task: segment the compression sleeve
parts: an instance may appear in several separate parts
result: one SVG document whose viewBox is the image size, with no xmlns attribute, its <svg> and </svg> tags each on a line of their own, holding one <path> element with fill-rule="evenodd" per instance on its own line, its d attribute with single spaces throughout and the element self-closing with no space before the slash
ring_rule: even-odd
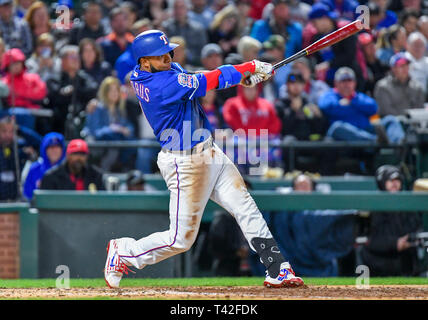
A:
<svg viewBox="0 0 428 320">
<path fill-rule="evenodd" d="M 203 73 L 205 76 L 207 80 L 207 86 L 206 91 L 212 90 L 217 88 L 219 84 L 219 76 L 221 75 L 221 71 L 218 69 L 214 69 L 216 70 L 208 71 Z M 252 62 L 248 62 L 237 65 L 233 65 L 234 68 L 243 75 L 247 72 L 251 73 L 251 74 L 255 72 L 255 66 L 254 62 L 250 61 Z"/>
</svg>

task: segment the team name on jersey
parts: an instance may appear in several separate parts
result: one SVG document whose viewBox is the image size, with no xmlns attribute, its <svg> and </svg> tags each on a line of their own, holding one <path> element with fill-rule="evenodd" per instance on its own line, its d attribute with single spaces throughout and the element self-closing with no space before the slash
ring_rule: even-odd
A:
<svg viewBox="0 0 428 320">
<path fill-rule="evenodd" d="M 145 87 L 144 86 L 143 84 L 133 81 L 131 81 L 133 87 L 137 96 L 147 102 L 151 101 L 150 100 L 149 94 L 150 92 L 149 88 Z"/>
</svg>

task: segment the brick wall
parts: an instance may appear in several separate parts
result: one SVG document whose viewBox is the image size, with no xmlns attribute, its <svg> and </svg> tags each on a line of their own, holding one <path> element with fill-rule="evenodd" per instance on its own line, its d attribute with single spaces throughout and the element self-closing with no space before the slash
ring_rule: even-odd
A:
<svg viewBox="0 0 428 320">
<path fill-rule="evenodd" d="M 19 278 L 19 237 L 20 239 L 19 230 L 19 213 L 1 213 L 0 216 L 0 279 L 15 278 Z"/>
</svg>

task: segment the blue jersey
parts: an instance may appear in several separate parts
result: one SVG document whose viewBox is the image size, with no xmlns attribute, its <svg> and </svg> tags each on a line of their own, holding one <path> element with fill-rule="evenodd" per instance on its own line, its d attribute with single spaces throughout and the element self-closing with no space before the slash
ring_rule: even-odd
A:
<svg viewBox="0 0 428 320">
<path fill-rule="evenodd" d="M 171 70 L 152 73 L 140 70 L 138 65 L 135 67 L 130 80 L 138 98 L 142 109 L 161 147 L 171 150 L 186 150 L 191 148 L 198 143 L 206 140 L 211 134 L 211 127 L 207 118 L 197 98 L 206 95 L 207 79 L 202 73 L 196 74 L 190 74 L 177 63 L 171 63 Z"/>
</svg>

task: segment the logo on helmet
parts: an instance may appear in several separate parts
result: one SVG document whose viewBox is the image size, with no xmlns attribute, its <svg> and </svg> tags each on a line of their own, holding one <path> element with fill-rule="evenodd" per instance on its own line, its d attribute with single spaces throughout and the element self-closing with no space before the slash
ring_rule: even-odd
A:
<svg viewBox="0 0 428 320">
<path fill-rule="evenodd" d="M 167 46 L 168 42 L 168 41 L 165 35 L 163 33 L 159 38 L 164 41 L 164 42 Z"/>
</svg>

